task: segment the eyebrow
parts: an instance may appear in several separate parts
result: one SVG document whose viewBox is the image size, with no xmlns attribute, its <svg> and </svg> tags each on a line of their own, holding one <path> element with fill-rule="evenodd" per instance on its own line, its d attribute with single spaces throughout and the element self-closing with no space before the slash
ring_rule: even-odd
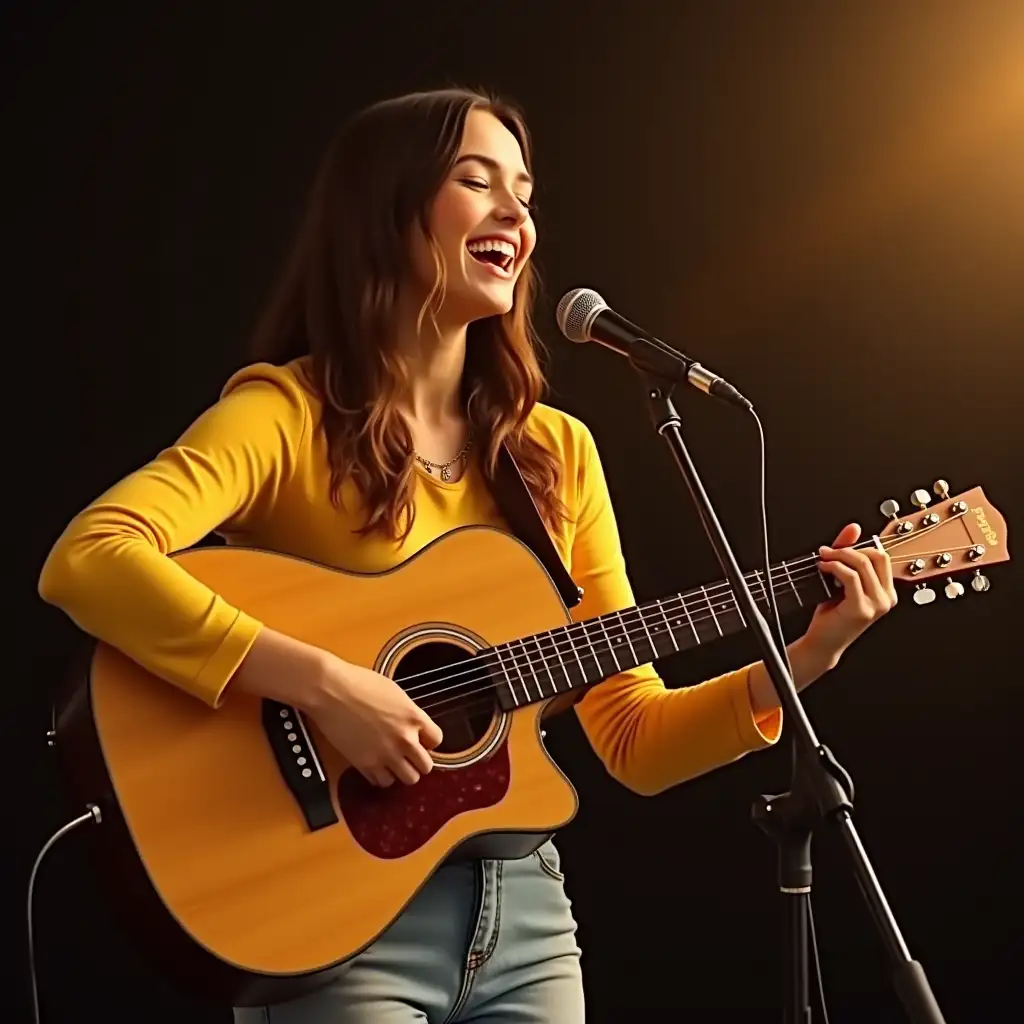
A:
<svg viewBox="0 0 1024 1024">
<path fill-rule="evenodd" d="M 461 164 L 468 161 L 475 161 L 480 163 L 491 170 L 500 172 L 502 169 L 501 165 L 494 159 L 481 154 L 466 154 L 458 158 L 455 165 L 456 167 Z M 516 177 L 516 181 L 532 185 L 534 180 L 529 174 L 524 171 L 519 173 Z"/>
</svg>

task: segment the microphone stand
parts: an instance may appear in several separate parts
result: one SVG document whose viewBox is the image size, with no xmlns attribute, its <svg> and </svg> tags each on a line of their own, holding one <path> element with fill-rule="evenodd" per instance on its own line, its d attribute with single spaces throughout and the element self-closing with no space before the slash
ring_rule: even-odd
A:
<svg viewBox="0 0 1024 1024">
<path fill-rule="evenodd" d="M 811 1024 L 808 976 L 808 921 L 812 872 L 810 848 L 813 831 L 824 819 L 839 828 L 861 893 L 880 933 L 891 968 L 893 984 L 912 1024 L 946 1024 L 921 965 L 911 957 L 852 821 L 852 780 L 825 745 L 819 741 L 800 701 L 786 663 L 750 591 L 683 440 L 680 417 L 670 397 L 674 384 L 685 380 L 692 383 L 706 370 L 656 339 L 637 338 L 627 356 L 646 384 L 651 417 L 657 433 L 665 439 L 694 501 L 707 534 L 745 620 L 757 638 L 766 667 L 782 705 L 789 728 L 794 731 L 794 776 L 790 791 L 773 797 L 763 796 L 754 804 L 753 819 L 778 844 L 778 882 L 787 903 L 784 919 L 785 1024 Z M 737 404 L 751 406 L 736 392 Z"/>
</svg>

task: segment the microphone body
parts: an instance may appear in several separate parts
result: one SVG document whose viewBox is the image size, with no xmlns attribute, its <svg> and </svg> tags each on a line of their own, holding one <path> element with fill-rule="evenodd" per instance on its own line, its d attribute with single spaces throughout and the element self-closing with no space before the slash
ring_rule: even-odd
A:
<svg viewBox="0 0 1024 1024">
<path fill-rule="evenodd" d="M 722 377 L 709 370 L 696 361 L 661 341 L 610 308 L 599 294 L 591 289 L 577 288 L 565 294 L 557 306 L 556 317 L 559 328 L 567 339 L 575 343 L 595 342 L 625 357 L 639 370 L 675 383 L 684 382 L 708 394 L 745 409 L 752 409 L 752 403 Z"/>
</svg>

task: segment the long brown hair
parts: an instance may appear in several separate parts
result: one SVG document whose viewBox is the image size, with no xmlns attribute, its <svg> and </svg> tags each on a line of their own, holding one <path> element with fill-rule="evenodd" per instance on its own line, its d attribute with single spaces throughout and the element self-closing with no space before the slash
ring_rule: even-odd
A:
<svg viewBox="0 0 1024 1024">
<path fill-rule="evenodd" d="M 368 511 L 361 533 L 380 531 L 393 538 L 405 537 L 413 523 L 414 465 L 410 432 L 393 403 L 405 372 L 394 342 L 393 317 L 400 289 L 412 272 L 409 239 L 417 222 L 434 250 L 438 277 L 429 302 L 438 303 L 444 291 L 444 264 L 428 230 L 429 205 L 455 165 L 469 111 L 480 108 L 493 114 L 517 137 L 527 170 L 532 170 L 529 137 L 521 114 L 509 102 L 461 88 L 407 94 L 374 104 L 347 121 L 330 144 L 315 179 L 298 234 L 273 294 L 256 327 L 252 349 L 253 358 L 279 363 L 310 354 L 312 381 L 323 401 L 322 428 L 326 436 L 331 472 L 331 501 L 338 505 L 345 480 L 353 480 Z M 485 477 L 492 481 L 501 444 L 508 445 L 545 521 L 552 527 L 567 514 L 558 496 L 559 467 L 555 456 L 527 432 L 526 419 L 545 388 L 531 316 L 537 277 L 528 263 L 516 283 L 511 311 L 470 324 L 461 393 L 466 413 L 475 433 Z"/>
</svg>

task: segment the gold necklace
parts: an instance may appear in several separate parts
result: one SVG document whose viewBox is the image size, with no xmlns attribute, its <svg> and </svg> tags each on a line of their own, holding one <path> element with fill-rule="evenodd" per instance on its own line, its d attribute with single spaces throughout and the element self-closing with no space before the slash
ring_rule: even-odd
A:
<svg viewBox="0 0 1024 1024">
<path fill-rule="evenodd" d="M 445 463 L 436 463 L 421 457 L 414 449 L 413 454 L 416 461 L 420 463 L 426 469 L 429 474 L 433 475 L 433 469 L 439 469 L 441 481 L 448 482 L 451 477 L 451 468 L 459 462 L 465 460 L 473 442 L 473 435 L 471 431 L 464 445 L 455 457 Z"/>
</svg>

